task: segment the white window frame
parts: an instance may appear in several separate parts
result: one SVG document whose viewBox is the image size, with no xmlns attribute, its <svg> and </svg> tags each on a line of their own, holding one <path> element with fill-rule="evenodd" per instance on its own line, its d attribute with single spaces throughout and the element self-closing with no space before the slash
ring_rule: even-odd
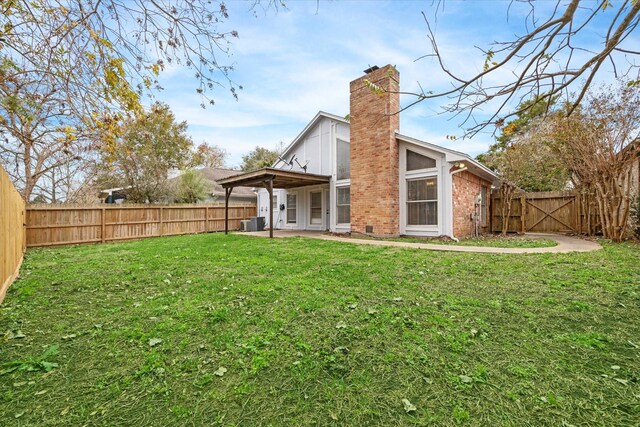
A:
<svg viewBox="0 0 640 427">
<path fill-rule="evenodd" d="M 308 225 L 312 227 L 321 227 L 324 221 L 323 218 L 324 207 L 323 198 L 323 191 L 320 187 L 320 189 L 309 190 L 309 214 Z M 313 201 L 313 194 L 317 194 L 315 193 L 320 194 L 320 204 L 319 208 L 320 212 L 319 223 L 314 223 L 313 220 L 314 220 L 313 215 L 314 206 L 312 205 Z"/>
<path fill-rule="evenodd" d="M 349 154 L 351 149 L 350 145 L 350 141 L 347 140 L 342 138 L 337 137 L 335 140 L 336 154 L 335 166 L 336 174 L 336 181 L 339 182 L 349 181 L 350 180 L 350 169 L 351 165 L 349 159 L 349 171 L 348 175 L 349 175 L 347 178 L 339 178 L 338 176 L 339 154 L 338 146 L 339 142 L 343 142 L 349 146 Z"/>
<path fill-rule="evenodd" d="M 443 165 L 444 159 L 441 153 L 435 152 L 427 148 L 403 142 L 400 146 L 399 161 L 400 207 L 400 232 L 403 234 L 421 236 L 437 236 L 443 234 L 446 220 L 444 217 L 445 213 L 445 206 L 444 193 L 445 179 L 441 172 Z M 408 211 L 407 204 L 408 188 L 407 181 L 427 178 L 436 178 L 437 182 L 437 225 L 408 225 Z M 436 167 L 417 170 L 406 171 L 407 163 L 407 151 L 409 151 L 432 158 L 436 161 Z"/>
<path fill-rule="evenodd" d="M 285 199 L 286 200 L 285 219 L 285 223 L 290 226 L 295 226 L 298 222 L 298 208 L 297 210 L 298 202 L 298 197 L 297 193 L 288 192 Z M 289 211 L 292 210 L 295 212 L 294 221 L 289 221 Z M 295 203 L 293 207 L 290 206 L 289 201 L 289 197 L 295 198 Z"/>
<path fill-rule="evenodd" d="M 419 177 L 415 177 L 406 179 L 406 195 L 405 199 L 406 207 L 406 216 L 405 220 L 408 227 L 436 227 L 440 224 L 439 205 L 440 202 L 438 198 L 438 192 L 439 180 L 437 175 L 429 175 L 431 176 Z M 410 204 L 417 204 L 420 203 L 425 203 L 427 204 L 432 203 L 436 203 L 436 224 L 409 224 L 409 208 Z M 436 199 L 413 200 L 409 200 L 408 194 L 409 190 L 409 182 L 418 181 L 424 181 L 427 180 L 435 180 L 436 190 Z"/>
<path fill-rule="evenodd" d="M 338 221 L 339 216 L 338 212 L 340 206 L 349 206 L 349 213 L 351 209 L 351 202 L 347 205 L 339 205 L 338 202 L 339 198 L 338 197 L 338 191 L 341 189 L 348 188 L 350 194 L 350 185 L 336 185 L 336 198 L 335 202 L 336 210 L 335 217 L 336 225 L 339 226 L 346 226 L 350 225 L 350 214 L 349 217 L 349 222 L 343 223 Z"/>
</svg>

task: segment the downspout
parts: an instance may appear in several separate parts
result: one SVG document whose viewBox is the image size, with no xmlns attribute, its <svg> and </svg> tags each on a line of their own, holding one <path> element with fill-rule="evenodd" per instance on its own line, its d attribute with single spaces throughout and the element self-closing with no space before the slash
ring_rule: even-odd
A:
<svg viewBox="0 0 640 427">
<path fill-rule="evenodd" d="M 459 162 L 455 164 L 454 164 L 453 168 L 451 168 L 449 172 L 450 172 L 452 191 L 452 206 L 453 204 L 453 175 L 468 170 L 467 166 L 463 163 Z M 452 232 L 450 238 L 456 242 L 459 242 L 459 239 L 456 238 L 453 233 L 453 223 L 452 226 Z M 452 220 L 453 218 L 453 205 L 452 207 Z"/>
</svg>

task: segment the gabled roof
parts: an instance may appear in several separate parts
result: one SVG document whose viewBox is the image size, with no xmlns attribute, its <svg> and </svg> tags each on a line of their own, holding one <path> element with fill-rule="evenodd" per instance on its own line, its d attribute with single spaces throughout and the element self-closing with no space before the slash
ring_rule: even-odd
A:
<svg viewBox="0 0 640 427">
<path fill-rule="evenodd" d="M 468 154 L 423 141 L 401 134 L 396 132 L 396 138 L 401 141 L 425 147 L 434 151 L 444 154 L 447 162 L 466 162 L 470 171 L 481 176 L 486 179 L 493 182 L 499 179 L 499 176 L 493 171 L 468 155 Z M 282 153 L 281 156 L 286 158 L 292 149 L 302 140 L 306 137 L 310 130 L 314 128 L 323 118 L 326 118 L 340 122 L 349 126 L 350 122 L 340 116 L 322 111 L 319 111 L 298 135 L 286 148 Z M 281 160 L 277 160 L 272 166 L 276 169 Z"/>
<path fill-rule="evenodd" d="M 471 171 L 482 176 L 490 181 L 495 181 L 500 178 L 496 173 L 481 163 L 469 156 L 468 154 L 447 148 L 410 137 L 402 134 L 396 133 L 396 138 L 401 141 L 416 145 L 422 146 L 436 152 L 444 154 L 446 162 L 463 162 L 468 165 Z"/>
<path fill-rule="evenodd" d="M 345 124 L 349 125 L 349 122 L 345 118 L 329 113 L 323 111 L 319 111 L 309 123 L 305 127 L 298 135 L 284 150 L 281 155 L 286 158 L 290 151 L 296 146 L 299 141 L 303 140 L 311 129 L 323 119 L 321 118 L 326 118 L 344 123 Z M 276 167 L 282 161 L 278 160 L 271 166 Z"/>
</svg>

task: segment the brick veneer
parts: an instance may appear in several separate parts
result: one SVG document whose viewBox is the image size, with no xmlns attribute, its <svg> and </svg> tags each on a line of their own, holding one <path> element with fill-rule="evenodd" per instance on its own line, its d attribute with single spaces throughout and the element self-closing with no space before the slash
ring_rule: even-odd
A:
<svg viewBox="0 0 640 427">
<path fill-rule="evenodd" d="M 487 226 L 481 229 L 482 232 L 488 229 L 488 218 L 490 210 L 489 208 L 491 183 L 467 171 L 463 171 L 453 175 L 453 230 L 454 236 L 458 238 L 472 236 L 474 233 L 474 224 L 472 217 L 475 207 L 475 199 L 478 193 L 480 193 L 482 186 L 487 188 L 486 212 L 487 216 Z"/>
<path fill-rule="evenodd" d="M 399 129 L 399 74 L 393 66 L 387 65 L 355 80 L 350 83 L 350 129 L 351 231 L 358 233 L 366 233 L 367 226 L 373 227 L 372 235 L 399 235 L 399 172 L 398 145 L 395 134 Z M 365 79 L 382 89 L 381 94 L 371 90 L 365 83 Z"/>
</svg>

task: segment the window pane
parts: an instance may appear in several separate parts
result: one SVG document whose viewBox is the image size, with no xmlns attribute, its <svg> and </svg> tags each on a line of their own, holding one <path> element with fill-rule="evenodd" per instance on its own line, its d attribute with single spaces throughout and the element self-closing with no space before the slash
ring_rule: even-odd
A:
<svg viewBox="0 0 640 427">
<path fill-rule="evenodd" d="M 348 142 L 338 139 L 337 142 L 337 178 L 338 180 L 350 178 L 350 145 Z"/>
<path fill-rule="evenodd" d="M 342 224 L 346 224 L 350 223 L 350 207 L 351 206 L 348 205 L 344 206 L 338 206 L 337 209 L 337 223 Z"/>
<path fill-rule="evenodd" d="M 322 224 L 322 192 L 313 192 L 309 195 L 311 195 L 311 211 L 310 220 L 311 224 Z"/>
<path fill-rule="evenodd" d="M 296 223 L 297 221 L 297 198 L 295 194 L 288 194 L 287 197 L 287 223 Z"/>
<path fill-rule="evenodd" d="M 437 225 L 437 202 L 433 201 L 434 202 L 413 202 L 407 204 L 408 210 L 407 225 Z"/>
<path fill-rule="evenodd" d="M 342 224 L 346 224 L 350 223 L 350 187 L 337 187 L 336 190 L 337 219 L 337 223 Z"/>
<path fill-rule="evenodd" d="M 425 224 L 428 225 L 437 225 L 437 202 L 426 202 L 426 220 Z"/>
<path fill-rule="evenodd" d="M 437 200 L 437 178 L 427 178 L 429 179 L 411 180 L 407 181 L 407 201 L 433 200 Z"/>
<path fill-rule="evenodd" d="M 406 154 L 407 166 L 408 171 L 424 169 L 432 168 L 436 168 L 436 163 L 435 159 L 407 150 Z"/>
<path fill-rule="evenodd" d="M 337 204 L 340 205 L 346 205 L 350 204 L 350 187 L 338 187 L 340 188 L 336 188 L 337 196 Z"/>
</svg>

